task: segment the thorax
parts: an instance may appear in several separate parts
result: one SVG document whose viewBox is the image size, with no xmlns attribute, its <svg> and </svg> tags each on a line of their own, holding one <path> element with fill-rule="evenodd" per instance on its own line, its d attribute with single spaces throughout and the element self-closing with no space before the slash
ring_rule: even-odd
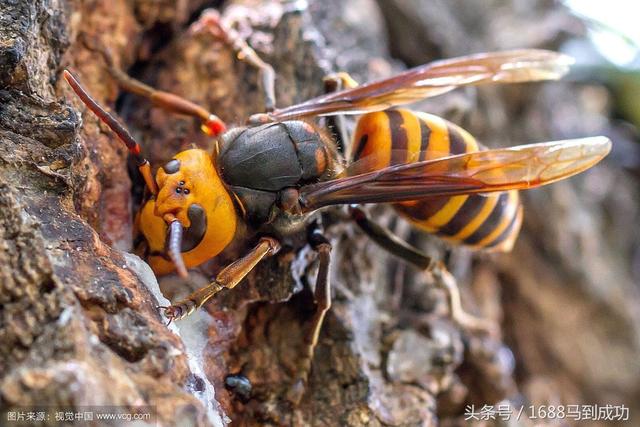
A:
<svg viewBox="0 0 640 427">
<path fill-rule="evenodd" d="M 306 216 L 297 212 L 297 192 L 300 186 L 334 178 L 337 161 L 330 140 L 308 123 L 301 121 L 286 121 L 233 129 L 220 138 L 216 161 L 219 175 L 235 199 L 237 205 L 248 225 L 257 230 L 266 230 L 275 234 L 285 235 L 293 233 L 304 225 Z"/>
</svg>

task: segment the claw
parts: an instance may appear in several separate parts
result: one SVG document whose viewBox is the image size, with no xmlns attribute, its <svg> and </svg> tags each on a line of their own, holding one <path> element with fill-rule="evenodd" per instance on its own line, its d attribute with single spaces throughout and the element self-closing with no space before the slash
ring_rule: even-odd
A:
<svg viewBox="0 0 640 427">
<path fill-rule="evenodd" d="M 183 316 L 183 311 L 181 307 L 177 306 L 170 306 L 165 309 L 165 316 L 171 318 L 177 319 L 181 319 Z"/>
<path fill-rule="evenodd" d="M 170 320 L 166 323 L 167 328 L 174 320 L 178 320 L 182 318 L 183 311 L 181 307 L 173 305 L 169 306 L 158 306 L 155 308 L 164 310 L 164 316 Z"/>
</svg>

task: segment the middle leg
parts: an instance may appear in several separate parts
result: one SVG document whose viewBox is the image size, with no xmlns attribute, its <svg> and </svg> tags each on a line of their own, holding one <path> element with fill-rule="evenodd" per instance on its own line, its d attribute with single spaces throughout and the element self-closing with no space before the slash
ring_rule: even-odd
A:
<svg viewBox="0 0 640 427">
<path fill-rule="evenodd" d="M 329 269 L 332 248 L 330 243 L 317 227 L 312 226 L 309 232 L 308 239 L 311 246 L 316 252 L 318 257 L 319 262 L 314 297 L 316 305 L 316 310 L 310 324 L 309 329 L 306 334 L 304 351 L 299 364 L 295 379 L 287 397 L 289 401 L 296 405 L 300 402 L 307 386 L 309 375 L 311 371 L 313 359 L 322 327 L 326 314 L 331 306 L 331 289 Z"/>
</svg>

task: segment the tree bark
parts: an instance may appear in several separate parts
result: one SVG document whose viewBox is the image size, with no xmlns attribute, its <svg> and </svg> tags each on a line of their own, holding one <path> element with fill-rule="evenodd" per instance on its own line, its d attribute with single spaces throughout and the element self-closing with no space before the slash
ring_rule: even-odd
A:
<svg viewBox="0 0 640 427">
<path fill-rule="evenodd" d="M 95 45 L 108 46 L 120 67 L 147 83 L 205 105 L 229 124 L 241 125 L 250 114 L 263 111 L 256 70 L 236 60 L 229 47 L 210 36 L 189 34 L 188 27 L 210 3 L 203 0 L 161 1 L 5 1 L 0 4 L 0 406 L 5 412 L 39 404 L 80 410 L 92 406 L 149 406 L 163 425 L 219 425 L 229 420 L 239 425 L 463 425 L 466 404 L 627 404 L 632 414 L 640 412 L 638 291 L 631 265 L 638 252 L 639 187 L 612 160 L 573 180 L 525 195 L 525 228 L 513 254 L 497 256 L 476 255 L 412 231 L 383 206 L 374 209 L 378 218 L 440 260 L 444 258 L 463 290 L 463 305 L 502 325 L 497 336 L 459 329 L 449 318 L 444 296 L 423 273 L 397 263 L 348 224 L 336 221 L 328 227 L 334 249 L 332 268 L 334 300 L 321 334 L 308 387 L 301 404 L 295 409 L 287 400 L 314 307 L 311 290 L 317 266 L 309 249 L 270 258 L 235 290 L 222 293 L 200 312 L 168 329 L 155 306 L 164 304 L 150 269 L 131 255 L 133 219 L 143 185 L 114 136 L 85 109 L 60 77 L 63 68 L 71 67 L 98 101 L 115 109 L 142 145 L 152 165 L 161 165 L 179 151 L 194 145 L 211 150 L 213 143 L 192 119 L 168 114 L 131 95 L 120 93 Z M 566 38 L 581 37 L 582 24 L 557 3 L 539 0 L 517 8 L 500 1 L 480 2 L 409 0 L 294 2 L 235 0 L 222 4 L 225 16 L 237 17 L 238 29 L 277 72 L 277 105 L 284 106 L 321 94 L 324 74 L 346 69 L 360 82 L 387 75 L 403 66 L 474 52 L 520 47 L 558 48 Z M 599 85 L 562 82 L 515 87 L 467 89 L 416 106 L 453 119 L 491 147 L 611 132 L 606 91 Z M 232 254 L 226 254 L 193 274 L 188 284 L 171 277 L 159 280 L 163 295 L 174 301 L 207 281 Z M 252 384 L 251 398 L 244 400 L 224 386 L 228 374 L 244 374 Z"/>
</svg>

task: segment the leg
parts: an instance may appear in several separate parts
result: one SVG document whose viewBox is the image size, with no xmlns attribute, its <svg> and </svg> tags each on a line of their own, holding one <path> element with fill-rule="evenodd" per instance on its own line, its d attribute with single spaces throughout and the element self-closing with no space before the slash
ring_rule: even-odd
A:
<svg viewBox="0 0 640 427">
<path fill-rule="evenodd" d="M 335 116 L 329 116 L 325 118 L 327 126 L 332 133 L 336 141 L 338 147 L 341 152 L 345 153 L 346 148 L 349 147 L 351 138 L 346 129 L 345 120 L 343 115 L 337 115 Z M 333 93 L 344 89 L 356 87 L 358 84 L 348 73 L 344 72 L 334 73 L 327 76 L 323 79 L 325 93 Z"/>
<path fill-rule="evenodd" d="M 494 331 L 495 325 L 491 322 L 471 315 L 464 311 L 461 304 L 460 292 L 454 277 L 447 270 L 443 263 L 437 262 L 417 249 L 401 239 L 386 228 L 374 223 L 367 215 L 365 211 L 356 206 L 350 206 L 351 216 L 361 229 L 380 246 L 396 256 L 424 271 L 431 273 L 436 281 L 437 286 L 441 287 L 446 293 L 452 320 L 461 327 L 472 330 L 487 331 Z"/>
<path fill-rule="evenodd" d="M 276 101 L 275 96 L 275 73 L 271 65 L 262 60 L 259 56 L 235 30 L 222 18 L 217 10 L 211 9 L 207 9 L 192 27 L 192 32 L 200 32 L 206 30 L 225 43 L 233 49 L 236 54 L 238 59 L 247 63 L 258 70 L 261 82 L 265 105 L 265 111 L 269 112 L 274 110 Z"/>
<path fill-rule="evenodd" d="M 328 240 L 321 234 L 319 230 L 315 229 L 310 232 L 309 240 L 311 245 L 318 255 L 319 265 L 314 296 L 316 304 L 316 310 L 312 319 L 308 333 L 305 340 L 305 350 L 301 358 L 296 379 L 287 398 L 295 405 L 299 403 L 304 393 L 308 380 L 316 347 L 325 316 L 331 305 L 331 290 L 329 272 L 331 246 Z"/>
<path fill-rule="evenodd" d="M 194 117 L 201 121 L 201 129 L 207 134 L 213 136 L 217 136 L 226 130 L 226 125 L 220 118 L 203 107 L 177 95 L 168 92 L 157 90 L 129 76 L 115 65 L 113 58 L 109 49 L 103 46 L 99 48 L 93 48 L 102 54 L 109 68 L 109 72 L 123 90 L 127 91 L 146 98 L 150 100 L 152 104 L 171 112 L 182 114 Z"/>
<path fill-rule="evenodd" d="M 372 221 L 364 210 L 357 206 L 351 206 L 350 211 L 351 217 L 362 230 L 377 244 L 397 257 L 413 265 L 422 270 L 431 271 L 436 265 L 432 258 L 427 256 L 417 249 L 394 234 L 388 229 Z"/>
<path fill-rule="evenodd" d="M 432 271 L 437 284 L 443 288 L 446 292 L 451 316 L 455 323 L 464 328 L 491 333 L 492 335 L 496 335 L 497 331 L 497 325 L 492 321 L 471 315 L 465 311 L 462 306 L 459 288 L 454 277 L 446 268 L 441 261 Z"/>
<path fill-rule="evenodd" d="M 262 237 L 259 242 L 247 255 L 229 265 L 219 272 L 214 281 L 208 285 L 195 291 L 186 298 L 168 307 L 163 307 L 165 316 L 169 319 L 169 323 L 173 320 L 178 320 L 187 316 L 202 305 L 221 290 L 234 288 L 263 258 L 274 255 L 280 249 L 280 245 L 278 241 L 269 237 Z"/>
</svg>

